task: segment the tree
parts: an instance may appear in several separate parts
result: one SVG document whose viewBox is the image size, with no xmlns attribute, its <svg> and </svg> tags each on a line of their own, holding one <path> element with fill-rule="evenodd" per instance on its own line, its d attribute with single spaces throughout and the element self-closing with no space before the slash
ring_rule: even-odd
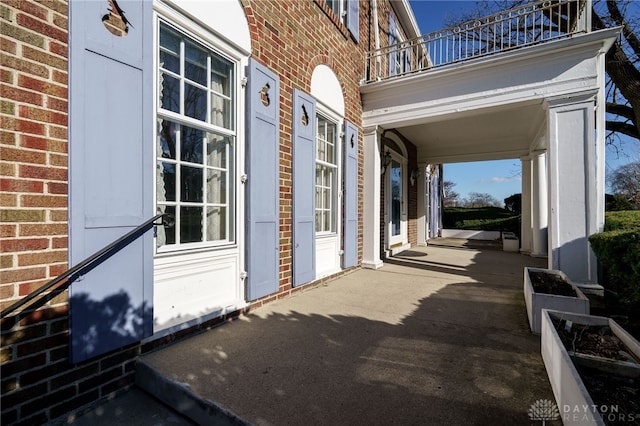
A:
<svg viewBox="0 0 640 426">
<path fill-rule="evenodd" d="M 606 128 L 609 133 L 607 137 L 609 141 L 619 133 L 640 140 L 640 71 L 638 67 L 640 63 L 640 40 L 638 36 L 640 29 L 638 20 L 637 11 L 632 10 L 631 0 L 622 1 L 608 0 L 595 2 L 593 9 L 592 22 L 594 30 L 602 29 L 610 26 L 622 26 L 622 33 L 617 42 L 613 44 L 605 57 L 605 66 L 608 77 L 607 84 L 607 99 L 606 110 L 609 116 L 606 122 Z M 606 9 L 602 4 L 606 3 Z"/>
<path fill-rule="evenodd" d="M 444 207 L 454 207 L 458 205 L 459 201 L 459 193 L 458 193 L 452 189 L 456 186 L 456 183 L 449 181 L 443 181 L 444 195 Z"/>
<path fill-rule="evenodd" d="M 516 214 L 520 214 L 522 209 L 522 194 L 518 193 L 519 194 L 514 194 L 504 199 L 505 209 Z"/>
<path fill-rule="evenodd" d="M 611 173 L 610 179 L 611 185 L 615 195 L 622 197 L 625 200 L 636 210 L 640 209 L 640 162 L 634 162 L 618 167 L 615 171 Z"/>
<path fill-rule="evenodd" d="M 471 192 L 467 198 L 462 202 L 463 206 L 469 208 L 492 207 L 500 207 L 501 205 L 499 201 L 494 197 L 490 194 L 484 193 Z"/>
<path fill-rule="evenodd" d="M 636 139 L 640 142 L 640 48 L 640 6 L 633 0 L 594 0 L 592 10 L 592 31 L 617 26 L 623 27 L 621 35 L 605 56 L 606 80 L 606 107 L 607 117 L 606 121 L 607 143 L 616 145 L 622 135 Z M 464 22 L 477 20 L 485 16 L 534 2 L 530 0 L 496 0 L 490 1 L 476 1 L 477 8 L 446 23 L 454 27 Z M 509 45 L 509 41 L 521 37 L 530 36 L 530 33 L 519 28 L 516 32 L 508 28 L 498 34 L 481 30 L 468 34 L 478 42 L 479 49 L 484 49 L 499 45 Z M 563 28 L 570 28 L 573 22 L 569 18 L 577 16 L 574 2 L 563 8 L 556 7 L 543 18 L 546 24 L 551 24 L 553 31 L 563 32 Z M 553 0 L 549 4 L 556 4 L 558 0 Z"/>
</svg>

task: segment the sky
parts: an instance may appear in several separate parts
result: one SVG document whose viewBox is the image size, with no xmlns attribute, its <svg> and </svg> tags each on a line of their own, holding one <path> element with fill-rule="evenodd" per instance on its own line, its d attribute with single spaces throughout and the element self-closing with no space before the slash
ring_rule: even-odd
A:
<svg viewBox="0 0 640 426">
<path fill-rule="evenodd" d="M 450 164 L 444 164 L 444 179 L 456 183 L 454 190 L 459 193 L 461 198 L 466 198 L 470 192 L 489 193 L 501 202 L 506 198 L 513 194 L 521 193 L 521 172 L 520 159 Z M 465 12 L 476 8 L 476 2 L 464 0 L 409 0 L 420 30 L 424 34 L 439 30 L 447 27 L 446 22 L 456 18 Z M 635 161 L 640 161 L 640 144 L 628 138 L 626 140 L 622 140 L 617 150 L 611 147 L 607 147 L 605 159 L 607 175 L 620 166 Z"/>
</svg>

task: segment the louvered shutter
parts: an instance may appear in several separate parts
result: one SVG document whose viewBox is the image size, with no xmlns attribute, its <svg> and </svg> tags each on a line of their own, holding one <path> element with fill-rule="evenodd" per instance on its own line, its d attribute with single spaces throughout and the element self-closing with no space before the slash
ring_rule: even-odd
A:
<svg viewBox="0 0 640 426">
<path fill-rule="evenodd" d="M 357 265 L 358 261 L 358 131 L 354 124 L 345 121 L 344 162 L 344 218 L 343 268 L 348 268 Z"/>
<path fill-rule="evenodd" d="M 347 5 L 347 27 L 352 35 L 356 42 L 359 42 L 359 14 L 360 0 L 348 0 Z"/>
<path fill-rule="evenodd" d="M 128 34 L 121 37 L 108 32 L 100 19 L 108 16 L 107 1 L 95 2 L 73 1 L 69 3 L 70 66 L 69 77 L 69 185 L 70 236 L 69 247 L 70 267 L 78 263 L 153 216 L 153 55 L 152 2 L 118 2 L 128 23 Z M 74 282 L 70 288 L 70 356 L 72 362 L 78 362 L 141 340 L 153 333 L 153 244 L 151 230 L 119 252 Z"/>
<path fill-rule="evenodd" d="M 249 64 L 249 76 L 247 88 L 247 104 L 248 108 L 247 119 L 246 162 L 248 175 L 247 188 L 247 233 L 246 237 L 247 247 L 247 299 L 251 301 L 276 292 L 279 284 L 279 113 L 279 80 L 277 75 L 256 61 L 252 59 Z"/>
<path fill-rule="evenodd" d="M 315 179 L 316 123 L 315 100 L 308 95 L 296 89 L 294 93 L 293 110 L 293 230 L 293 285 L 298 286 L 315 280 Z"/>
</svg>

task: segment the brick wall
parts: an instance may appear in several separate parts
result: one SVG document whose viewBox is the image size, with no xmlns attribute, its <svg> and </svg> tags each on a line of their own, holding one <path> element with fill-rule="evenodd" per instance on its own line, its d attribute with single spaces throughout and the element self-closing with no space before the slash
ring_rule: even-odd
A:
<svg viewBox="0 0 640 426">
<path fill-rule="evenodd" d="M 278 293 L 257 301 L 252 306 L 257 306 L 275 299 L 284 297 L 303 288 L 292 288 L 292 126 L 293 89 L 299 89 L 310 94 L 311 77 L 316 65 L 325 64 L 331 68 L 341 83 L 345 104 L 345 118 L 359 127 L 359 163 L 363 163 L 361 116 L 362 110 L 359 89 L 359 82 L 363 75 L 364 65 L 364 53 L 368 48 L 368 11 L 363 2 L 360 11 L 360 43 L 354 43 L 346 27 L 322 0 L 285 2 L 273 2 L 242 0 L 251 30 L 253 57 L 277 73 L 280 78 L 280 235 L 280 287 Z M 362 218 L 362 202 L 363 170 L 359 169 L 359 213 Z M 359 224 L 359 259 L 362 252 L 362 220 Z"/>
<path fill-rule="evenodd" d="M 1 149 L 0 166 L 1 184 L 0 213 L 0 308 L 5 308 L 67 269 L 67 127 L 68 5 L 66 0 L 4 0 L 0 5 L 1 49 L 0 88 Z M 342 85 L 347 119 L 359 127 L 359 162 L 363 165 L 363 157 L 359 81 L 363 74 L 363 54 L 372 47 L 370 9 L 363 2 L 360 11 L 360 43 L 356 44 L 345 27 L 322 0 L 279 2 L 242 0 L 250 27 L 254 57 L 277 73 L 281 80 L 280 152 L 281 168 L 280 197 L 281 209 L 280 228 L 281 248 L 280 289 L 277 294 L 256 302 L 253 307 L 292 293 L 292 190 L 292 99 L 294 87 L 309 93 L 312 73 L 316 65 L 325 64 L 332 68 Z M 172 339 L 165 339 L 142 347 L 136 344 L 80 364 L 71 364 L 68 359 L 68 315 L 67 292 L 61 291 L 44 298 L 42 305 L 2 320 L 0 352 L 1 424 L 40 424 L 62 416 L 68 416 L 132 383 L 136 357 L 142 352 Z M 389 4 L 379 1 L 381 29 L 387 28 Z M 362 217 L 362 165 L 359 171 L 359 216 Z M 359 258 L 362 252 L 362 221 L 359 222 Z M 226 318 L 218 318 L 203 327 L 222 322 Z"/>
<path fill-rule="evenodd" d="M 0 308 L 5 308 L 66 270 L 68 258 L 67 247 L 67 71 L 68 67 L 67 28 L 68 4 L 63 0 L 48 0 L 37 2 L 25 0 L 3 0 L 0 9 L 1 36 L 0 103 L 1 136 L 0 143 L 0 239 Z M 10 316 L 2 321 L 0 355 L 2 424 L 41 424 L 105 396 L 132 382 L 134 360 L 140 349 L 135 345 L 81 365 L 70 364 L 68 360 L 68 308 L 66 291 L 51 294 L 43 299 L 39 310 L 27 309 L 18 316 Z"/>
</svg>

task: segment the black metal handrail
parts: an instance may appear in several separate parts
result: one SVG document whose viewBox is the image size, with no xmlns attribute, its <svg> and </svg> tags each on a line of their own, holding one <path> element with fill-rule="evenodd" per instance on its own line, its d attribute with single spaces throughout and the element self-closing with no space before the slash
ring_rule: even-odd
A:
<svg viewBox="0 0 640 426">
<path fill-rule="evenodd" d="M 67 287 L 81 275 L 91 270 L 138 238 L 154 226 L 170 223 L 164 220 L 158 224 L 157 219 L 170 217 L 171 215 L 167 213 L 157 214 L 157 215 L 138 226 L 129 232 L 60 275 L 49 282 L 45 285 L 35 290 L 5 309 L 0 314 L 0 318 L 5 318 L 7 315 L 31 301 L 43 293 L 59 286 L 66 280 L 64 289 Z"/>
</svg>

